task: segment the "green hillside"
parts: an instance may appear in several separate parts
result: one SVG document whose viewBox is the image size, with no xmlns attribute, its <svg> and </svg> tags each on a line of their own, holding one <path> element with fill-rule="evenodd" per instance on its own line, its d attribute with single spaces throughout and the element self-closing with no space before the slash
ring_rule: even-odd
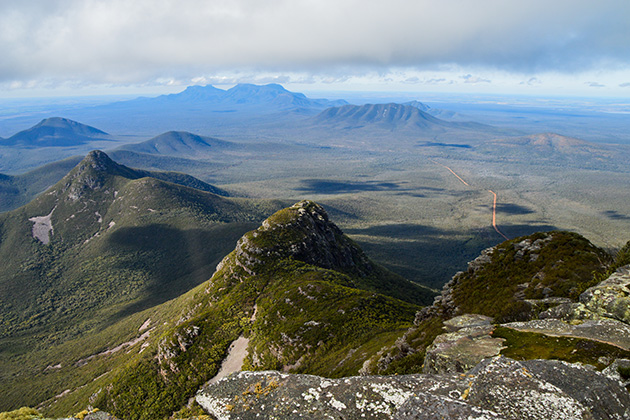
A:
<svg viewBox="0 0 630 420">
<path fill-rule="evenodd" d="M 332 223 L 319 205 L 305 201 L 278 212 L 265 221 L 261 227 L 243 236 L 234 251 L 223 260 L 210 280 L 179 301 L 189 300 L 182 308 L 183 317 L 160 340 L 154 351 L 139 356 L 108 385 L 103 385 L 94 404 L 126 419 L 148 419 L 165 417 L 180 407 L 209 379 L 216 374 L 229 345 L 240 336 L 248 337 L 249 345 L 245 368 L 257 370 L 273 369 L 336 376 L 358 374 L 364 360 L 395 340 L 411 323 L 420 304 L 432 299 L 432 292 L 387 272 L 373 263 Z M 405 302 L 387 295 L 404 295 L 410 302 Z"/>
<path fill-rule="evenodd" d="M 0 394 L 6 396 L 0 404 L 12 407 L 20 401 L 29 404 L 40 402 L 44 396 L 55 392 L 55 386 L 50 384 L 36 391 L 25 381 L 29 393 L 19 386 L 22 375 L 40 373 L 47 367 L 46 357 L 54 365 L 67 359 L 63 345 L 80 337 L 85 338 L 77 355 L 97 353 L 109 345 L 96 335 L 140 312 L 181 295 L 210 277 L 221 258 L 233 249 L 237 239 L 245 232 L 258 225 L 262 219 L 282 206 L 280 202 L 231 199 L 146 176 L 152 174 L 118 165 L 101 152 L 92 152 L 63 179 L 28 205 L 0 215 L 0 261 L 4 262 L 0 276 Z M 115 341 L 130 331 L 124 328 L 107 339 Z M 184 176 L 184 180 L 189 183 L 193 177 Z"/>
<path fill-rule="evenodd" d="M 62 300 L 80 307 L 74 314 L 74 321 L 65 323 L 49 311 L 36 318 L 47 322 L 22 324 L 31 335 L 39 328 L 40 333 L 28 342 L 35 347 L 20 354 L 18 348 L 28 338 L 18 330 L 3 339 L 2 360 L 8 368 L 2 391 L 7 398 L 2 409 L 13 409 L 25 405 L 36 406 L 53 415 L 63 415 L 88 404 L 110 411 L 122 418 L 164 418 L 181 408 L 205 382 L 216 374 L 230 344 L 239 337 L 248 337 L 250 345 L 245 367 L 252 369 L 276 369 L 339 376 L 358 373 L 365 359 L 376 354 L 383 346 L 390 345 L 411 325 L 419 306 L 432 300 L 434 292 L 411 283 L 376 265 L 330 221 L 322 207 L 311 202 L 301 202 L 272 215 L 256 230 L 241 237 L 235 249 L 220 263 L 211 279 L 181 296 L 158 305 L 165 294 L 177 286 L 165 281 L 144 294 L 142 299 L 131 299 L 139 294 L 133 287 L 150 275 L 143 264 L 147 257 L 138 251 L 127 250 L 128 259 L 118 265 L 111 253 L 85 263 L 80 270 L 83 274 L 98 273 L 91 277 L 95 293 L 84 291 L 79 298 L 68 295 Z M 213 196 L 212 202 L 198 191 L 194 201 L 200 206 L 193 210 L 181 201 L 178 214 L 171 215 L 182 227 L 193 218 L 188 212 L 199 211 L 209 216 L 208 205 L 213 204 L 215 217 L 220 219 L 233 200 Z M 150 183 L 154 195 L 161 190 L 164 202 L 180 188 L 143 178 L 142 183 Z M 144 248 L 152 252 L 144 237 L 134 233 L 118 241 L 119 246 Z M 103 252 L 105 232 L 82 247 L 86 251 Z M 110 204 L 108 214 L 129 217 L 127 224 L 140 220 L 125 213 L 115 200 Z M 117 196 L 139 187 L 133 180 Z M 55 232 L 47 248 L 62 241 Z M 50 321 L 54 321 L 58 335 L 50 335 Z M 27 367 L 9 364 L 19 359 L 27 361 Z M 201 241 L 194 246 L 202 248 L 211 244 Z M 47 341 L 45 346 L 35 342 L 35 337 Z M 114 284 L 116 292 L 106 288 L 103 284 Z M 129 270 L 112 273 L 111 267 Z M 98 289 L 102 299 L 92 299 Z M 155 203 L 147 198 L 147 207 Z M 179 259 L 174 253 L 171 263 Z"/>
<path fill-rule="evenodd" d="M 72 157 L 48 164 L 42 166 L 20 175 L 8 175 L 0 174 L 0 212 L 3 212 L 15 209 L 30 202 L 37 195 L 57 182 L 71 170 L 75 166 L 80 162 L 81 157 Z"/>
<path fill-rule="evenodd" d="M 416 310 L 433 299 L 434 291 L 416 285 L 376 265 L 329 220 L 322 207 L 307 201 L 273 214 L 259 229 L 242 234 L 259 225 L 263 218 L 283 205 L 279 202 L 229 198 L 165 181 L 113 162 L 106 154 L 96 151 L 91 153 L 54 186 L 24 207 L 0 215 L 0 258 L 6 263 L 0 275 L 0 392 L 3 396 L 0 411 L 32 405 L 56 415 L 65 415 L 89 404 L 106 408 L 124 418 L 162 418 L 179 409 L 202 384 L 216 374 L 230 344 L 241 335 L 250 338 L 250 352 L 245 364 L 252 369 L 276 368 L 338 376 L 358 373 L 364 359 L 392 342 L 411 325 Z"/>
<path fill-rule="evenodd" d="M 42 166 L 20 175 L 8 175 L 0 174 L 0 212 L 12 210 L 28 203 L 41 193 L 58 182 L 62 178 L 82 160 L 78 155 Z M 180 172 L 150 171 L 136 169 L 128 174 L 134 178 L 150 177 L 184 186 L 190 187 L 225 196 L 229 195 L 227 192 L 191 176 Z M 122 155 L 120 161 L 128 161 L 124 152 L 118 152 Z M 145 163 L 131 159 L 131 162 L 136 164 Z M 184 160 L 183 164 L 189 164 L 194 161 Z"/>
<path fill-rule="evenodd" d="M 402 340 L 371 364 L 370 372 L 383 374 L 422 373 L 427 349 L 438 335 L 454 331 L 455 327 L 445 323 L 465 314 L 485 315 L 494 324 L 492 337 L 503 339 L 501 354 L 518 359 L 555 359 L 590 364 L 601 370 L 615 358 L 630 358 L 630 349 L 625 344 L 623 324 L 611 319 L 609 313 L 586 308 L 582 303 L 587 289 L 595 287 L 615 271 L 629 262 L 628 254 L 629 244 L 620 250 L 615 258 L 575 232 L 554 231 L 515 238 L 483 251 L 479 257 L 469 263 L 466 271 L 457 273 L 445 286 L 432 305 L 425 308 L 417 315 L 414 326 L 406 332 Z M 623 293 L 610 292 L 606 295 L 598 290 L 595 295 L 602 293 L 602 300 L 624 302 Z M 471 332 L 472 340 L 461 340 L 459 349 L 463 354 L 467 351 L 465 343 L 472 343 L 480 337 Z M 592 329 L 589 333 L 571 332 L 571 327 L 585 325 Z M 605 322 L 616 322 L 612 328 Z"/>
</svg>

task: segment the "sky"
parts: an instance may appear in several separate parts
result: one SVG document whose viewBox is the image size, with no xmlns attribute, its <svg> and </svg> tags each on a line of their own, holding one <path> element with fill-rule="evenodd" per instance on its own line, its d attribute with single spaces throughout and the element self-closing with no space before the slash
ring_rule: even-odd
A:
<svg viewBox="0 0 630 420">
<path fill-rule="evenodd" d="M 453 92 L 630 97 L 630 1 L 626 0 L 181 0 L 0 0 L 0 97 L 177 92 L 192 84 L 227 86 L 239 83 L 278 83 L 297 91 L 348 91 Z"/>
</svg>

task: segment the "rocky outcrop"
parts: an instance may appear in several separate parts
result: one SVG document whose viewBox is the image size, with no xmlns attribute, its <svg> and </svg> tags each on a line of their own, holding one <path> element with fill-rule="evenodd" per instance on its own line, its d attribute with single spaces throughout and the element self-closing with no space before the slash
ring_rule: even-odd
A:
<svg viewBox="0 0 630 420">
<path fill-rule="evenodd" d="M 630 265 L 619 269 L 607 279 L 597 285 L 586 290 L 580 297 L 580 302 L 590 311 L 600 316 L 615 319 L 630 324 Z"/>
<path fill-rule="evenodd" d="M 445 373 L 466 372 L 474 367 L 485 358 L 497 356 L 503 348 L 503 339 L 491 337 L 494 326 L 491 318 L 481 315 L 465 314 L 443 322 L 448 332 L 440 335 L 434 340 L 432 345 L 427 348 L 424 360 L 423 373 Z"/>
<path fill-rule="evenodd" d="M 227 257 L 218 265 L 217 270 L 228 267 L 230 260 L 248 275 L 257 274 L 257 266 L 265 263 L 271 259 L 291 258 L 323 268 L 347 271 L 363 276 L 369 275 L 375 270 L 368 258 L 353 242 L 349 240 L 335 224 L 330 221 L 326 212 L 321 206 L 311 201 L 305 200 L 276 213 L 263 222 L 261 227 L 243 236 L 238 242 L 234 254 Z"/>
<path fill-rule="evenodd" d="M 630 390 L 630 359 L 616 359 L 605 369 L 602 372 L 613 379 L 618 380 L 627 388 Z"/>
<path fill-rule="evenodd" d="M 630 396 L 618 381 L 613 380 L 589 367 L 552 360 L 533 360 L 519 362 L 503 357 L 486 360 L 469 372 L 474 378 L 471 383 L 468 401 L 473 405 L 478 405 L 496 412 L 509 419 L 555 419 L 559 420 L 580 419 L 627 419 L 630 414 Z"/>
<path fill-rule="evenodd" d="M 249 278 L 283 270 L 282 266 L 296 262 L 303 263 L 320 269 L 333 270 L 348 277 L 343 285 L 385 294 L 412 303 L 425 305 L 433 299 L 435 291 L 407 280 L 372 262 L 361 249 L 330 220 L 324 208 L 315 202 L 304 200 L 273 214 L 265 220 L 259 228 L 244 235 L 238 240 L 236 248 L 219 263 L 213 279 L 223 278 L 232 281 L 242 282 Z"/>
<path fill-rule="evenodd" d="M 567 232 L 547 232 L 514 239 L 482 251 L 481 255 L 469 263 L 467 271 L 458 273 L 443 288 L 432 304 L 417 312 L 413 326 L 393 346 L 383 350 L 377 363 L 369 364 L 366 373 L 416 373 L 421 364 L 417 355 L 425 353 L 421 370 L 426 373 L 464 372 L 484 358 L 500 354 L 503 345 L 500 339 L 491 335 L 494 327 L 490 325 L 465 325 L 474 320 L 464 313 L 483 314 L 496 323 L 516 330 L 544 335 L 579 338 L 613 345 L 621 349 L 622 353 L 609 354 L 607 349 L 598 363 L 599 368 L 624 354 L 622 350 L 628 350 L 630 327 L 623 320 L 630 309 L 630 265 L 597 286 L 593 273 L 603 273 L 602 261 L 607 261 L 607 255 L 578 234 Z M 504 346 L 520 346 L 508 340 Z M 443 325 L 447 333 L 440 332 Z"/>
<path fill-rule="evenodd" d="M 503 357 L 495 357 L 482 362 L 466 374 L 428 375 L 371 376 L 330 379 L 308 375 L 292 375 L 269 371 L 263 372 L 240 372 L 206 387 L 199 392 L 196 399 L 206 411 L 220 420 L 268 418 L 297 419 L 439 419 L 503 419 L 622 420 L 630 417 L 630 396 L 619 382 L 589 368 L 557 361 L 538 360 L 519 362 Z"/>
<path fill-rule="evenodd" d="M 611 344 L 626 350 L 630 350 L 630 266 L 626 266 L 619 269 L 605 280 L 582 293 L 579 298 L 579 302 L 562 303 L 552 307 L 540 313 L 539 320 L 533 320 L 526 322 L 507 323 L 503 326 L 522 331 L 535 332 L 555 336 L 564 336 L 584 338 Z"/>
</svg>

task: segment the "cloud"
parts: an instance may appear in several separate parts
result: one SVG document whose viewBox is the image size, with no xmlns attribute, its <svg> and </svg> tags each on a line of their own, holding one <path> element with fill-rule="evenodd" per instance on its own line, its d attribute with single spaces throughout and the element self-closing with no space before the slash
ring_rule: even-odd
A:
<svg viewBox="0 0 630 420">
<path fill-rule="evenodd" d="M 431 79 L 424 80 L 422 83 L 429 85 L 448 84 L 452 84 L 455 82 L 452 80 L 448 80 L 444 78 L 429 78 Z"/>
<path fill-rule="evenodd" d="M 630 67 L 630 27 L 627 23 L 630 7 L 628 0 L 562 0 L 550 1 L 457 0 L 438 2 L 431 0 L 392 0 L 385 2 L 374 0 L 211 0 L 134 0 L 30 0 L 25 2 L 0 1 L 0 82 L 61 81 L 71 80 L 113 84 L 140 83 L 160 79 L 189 80 L 199 76 L 237 70 L 286 73 L 303 72 L 334 76 L 339 69 L 383 69 L 393 67 L 432 69 L 447 65 L 488 68 L 530 74 L 541 71 L 575 72 L 606 67 Z M 488 80 L 469 78 L 466 83 L 480 83 Z"/>
<path fill-rule="evenodd" d="M 586 85 L 590 87 L 598 88 L 602 88 L 606 86 L 605 85 L 598 82 L 585 82 Z"/>
<path fill-rule="evenodd" d="M 629 87 L 630 87 L 630 82 L 625 83 L 619 84 L 619 87 L 624 87 L 622 88 Z"/>
<path fill-rule="evenodd" d="M 538 85 L 542 83 L 541 80 L 536 77 L 532 77 L 527 80 L 528 81 L 523 81 L 518 84 L 523 85 L 533 86 Z"/>
<path fill-rule="evenodd" d="M 476 84 L 481 83 L 491 83 L 491 80 L 482 78 L 477 76 L 474 76 L 470 74 L 466 74 L 459 77 L 464 80 L 464 83 Z"/>
</svg>

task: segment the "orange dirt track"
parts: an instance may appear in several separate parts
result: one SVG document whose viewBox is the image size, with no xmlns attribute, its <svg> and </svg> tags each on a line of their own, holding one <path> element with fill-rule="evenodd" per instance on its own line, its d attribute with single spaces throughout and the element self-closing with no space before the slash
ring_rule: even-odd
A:
<svg viewBox="0 0 630 420">
<path fill-rule="evenodd" d="M 496 215 L 497 199 L 497 195 L 493 190 L 488 190 L 493 196 L 492 222 L 492 226 L 497 233 L 507 240 L 510 240 L 507 236 L 500 231 L 496 223 Z M 438 165 L 443 167 L 449 171 L 462 182 L 465 186 L 471 187 L 468 183 L 449 167 L 438 162 L 434 160 L 429 160 Z"/>
</svg>

